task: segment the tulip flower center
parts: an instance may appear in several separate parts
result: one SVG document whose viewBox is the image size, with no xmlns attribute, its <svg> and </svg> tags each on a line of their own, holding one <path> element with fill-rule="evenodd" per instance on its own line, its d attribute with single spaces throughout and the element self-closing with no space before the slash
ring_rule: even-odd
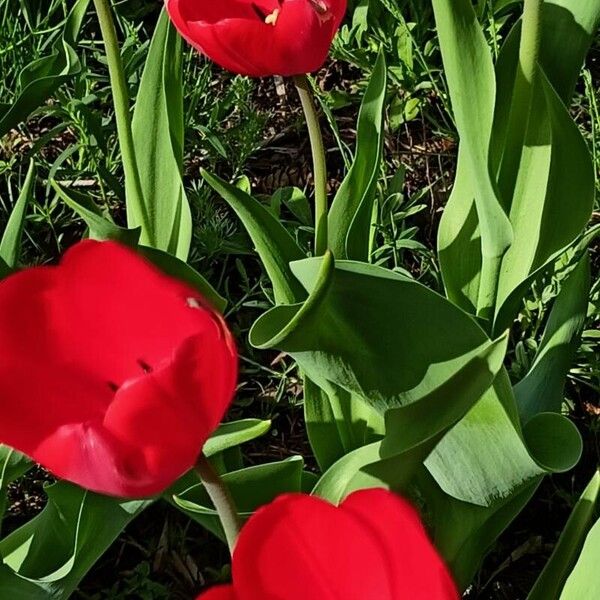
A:
<svg viewBox="0 0 600 600">
<path fill-rule="evenodd" d="M 275 26 L 280 12 L 280 9 L 275 9 L 273 12 L 266 16 L 265 21 L 266 24 L 270 25 Z"/>
<path fill-rule="evenodd" d="M 279 6 L 270 12 L 258 3 L 256 2 L 251 2 L 250 4 L 255 14 L 267 25 L 275 26 L 280 16 L 281 10 L 286 0 L 277 0 Z M 316 13 L 318 18 L 322 22 L 326 22 L 333 16 L 330 10 L 327 0 L 307 0 L 307 1 Z"/>
</svg>

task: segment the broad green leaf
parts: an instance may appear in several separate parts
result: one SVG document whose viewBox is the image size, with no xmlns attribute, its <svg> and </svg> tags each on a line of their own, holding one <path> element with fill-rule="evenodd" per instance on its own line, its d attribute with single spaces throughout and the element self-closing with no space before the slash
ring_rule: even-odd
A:
<svg viewBox="0 0 600 600">
<path fill-rule="evenodd" d="M 463 164 L 459 174 L 466 179 L 459 185 L 459 192 L 464 193 L 468 203 L 474 198 L 481 234 L 482 270 L 477 307 L 478 311 L 487 316 L 494 305 L 495 278 L 500 259 L 512 241 L 512 228 L 501 202 L 489 168 L 489 152 L 494 114 L 496 86 L 491 54 L 470 0 L 432 0 L 442 56 L 455 118 L 459 134 Z M 445 235 L 444 246 L 449 246 L 448 235 Z M 470 260 L 468 264 L 476 264 Z M 457 294 L 461 288 L 459 283 Z"/>
<path fill-rule="evenodd" d="M 330 209 L 328 220 L 329 234 L 329 247 L 338 259 L 368 260 L 371 234 L 371 218 L 382 157 L 383 141 L 383 125 L 387 79 L 387 71 L 384 52 L 380 51 L 360 109 L 358 120 L 356 150 L 354 160 L 337 193 Z"/>
<path fill-rule="evenodd" d="M 181 38 L 170 23 L 167 13 L 163 10 L 154 34 L 141 80 L 132 121 L 132 129 L 137 165 L 141 181 L 144 207 L 138 206 L 132 197 L 127 198 L 127 214 L 129 226 L 134 228 L 145 224 L 143 214 L 147 214 L 149 231 L 142 231 L 141 243 L 170 253 L 185 261 L 188 256 L 192 232 L 191 212 L 182 181 L 183 159 L 183 135 L 182 56 Z"/>
<path fill-rule="evenodd" d="M 291 272 L 289 264 L 294 261 L 304 258 L 304 254 L 290 234 L 271 212 L 257 200 L 237 187 L 206 171 L 202 171 L 202 175 L 207 182 L 231 207 L 237 214 L 247 231 L 271 281 L 276 303 L 301 301 L 306 295 L 302 287 Z"/>
<path fill-rule="evenodd" d="M 595 192 L 595 182 L 591 155 L 581 133 L 544 74 L 540 71 L 533 89 L 533 102 L 535 107 L 530 116 L 510 210 L 510 216 L 514 232 L 514 242 L 504 256 L 498 285 L 497 312 L 501 314 L 503 304 L 511 299 L 511 294 L 539 268 L 551 262 L 554 255 L 574 242 L 584 229 L 591 215 Z M 508 324 L 505 319 L 499 322 L 496 318 L 495 331 L 504 329 Z"/>
<path fill-rule="evenodd" d="M 105 240 L 114 240 L 133 247 L 137 246 L 139 240 L 141 229 L 129 229 L 118 226 L 113 222 L 109 214 L 96 205 L 94 201 L 84 194 L 75 190 L 70 189 L 68 190 L 59 184 L 54 179 L 49 182 L 57 194 L 65 203 L 83 219 L 89 229 L 89 235 L 92 239 Z"/>
<path fill-rule="evenodd" d="M 405 492 L 415 473 L 446 431 L 462 418 L 491 384 L 502 365 L 506 349 L 507 336 L 495 342 L 486 342 L 472 353 L 467 363 L 449 380 L 418 401 L 387 411 L 385 417 L 385 436 L 383 440 L 361 447 L 339 459 L 324 475 L 313 492 L 338 504 L 349 492 L 368 487 L 384 487 Z"/>
<path fill-rule="evenodd" d="M 587 315 L 590 280 L 590 263 L 587 252 L 574 270 L 563 283 L 562 289 L 554 304 L 532 367 L 525 377 L 513 387 L 522 422 L 526 422 L 540 412 L 560 412 L 563 399 L 565 382 L 579 344 L 580 334 Z"/>
<path fill-rule="evenodd" d="M 0 570 L 0 589 L 11 598 L 47 599 L 60 600 L 68 598 L 77 587 L 82 578 L 120 533 L 124 527 L 148 505 L 151 501 L 124 501 L 88 492 L 65 482 L 61 482 L 47 487 L 48 503 L 40 514 L 5 538 L 0 543 L 0 552 L 5 563 Z"/>
<path fill-rule="evenodd" d="M 81 66 L 78 58 L 72 47 L 62 39 L 55 46 L 49 56 L 38 59 L 31 63 L 21 72 L 18 84 L 19 92 L 13 103 L 6 105 L 0 114 L 0 138 L 23 121 L 37 108 L 41 105 L 65 82 L 81 70 Z"/>
<path fill-rule="evenodd" d="M 479 292 L 479 273 L 482 257 L 479 226 L 474 200 L 475 194 L 469 191 L 468 170 L 462 147 L 459 152 L 458 170 L 452 194 L 441 220 L 438 241 L 441 268 L 448 297 L 469 312 L 473 312 Z M 540 62 L 552 86 L 564 104 L 570 103 L 576 79 L 600 19 L 600 5 L 594 0 L 582 2 L 578 0 L 547 0 L 544 4 L 543 17 L 544 21 L 540 52 Z M 495 137 L 503 137 L 502 132 L 508 120 L 507 112 L 511 95 L 510 88 L 516 67 L 521 24 L 517 24 L 504 44 L 497 69 L 499 102 L 496 108 L 496 115 L 494 127 Z M 522 297 L 533 280 L 532 274 L 511 296 L 504 304 L 496 318 L 498 332 L 514 318 Z M 570 205 L 572 194 L 562 203 L 566 206 Z M 501 155 L 502 149 L 501 145 L 493 151 Z"/>
<path fill-rule="evenodd" d="M 509 497 L 488 507 L 479 506 L 458 500 L 445 494 L 427 471 L 423 469 L 417 481 L 417 500 L 424 505 L 424 514 L 435 545 L 446 561 L 460 590 L 464 590 L 471 583 L 485 556 L 498 537 L 523 509 L 538 487 L 541 477 L 534 478 L 526 485 L 516 489 Z"/>
<path fill-rule="evenodd" d="M 71 11 L 67 17 L 63 30 L 63 35 L 66 42 L 72 45 L 77 43 L 82 25 L 91 0 L 76 0 Z"/>
<path fill-rule="evenodd" d="M 600 574 L 598 568 L 600 561 L 600 520 L 598 520 L 593 527 L 587 536 L 580 556 L 573 570 L 567 580 L 564 588 L 560 596 L 560 600 L 596 600 L 600 594 Z"/>
<path fill-rule="evenodd" d="M 31 160 L 28 170 L 22 189 L 7 224 L 0 242 L 0 256 L 10 268 L 15 268 L 20 256 L 22 236 L 28 207 L 33 195 L 35 180 L 35 165 Z"/>
<path fill-rule="evenodd" d="M 543 417 L 532 419 L 525 431 L 521 432 L 515 400 L 507 373 L 503 369 L 490 388 L 464 418 L 445 436 L 426 460 L 425 465 L 445 493 L 459 500 L 484 507 L 502 503 L 547 472 L 561 472 L 571 468 L 578 462 L 581 452 L 581 438 L 572 423 L 561 415 L 544 413 Z"/>
<path fill-rule="evenodd" d="M 139 246 L 137 250 L 159 268 L 167 274 L 183 281 L 195 288 L 209 301 L 214 308 L 220 312 L 224 312 L 227 302 L 212 286 L 206 279 L 191 266 L 174 256 L 164 251 L 144 246 Z"/>
<path fill-rule="evenodd" d="M 458 155 L 457 171 L 452 191 L 441 218 L 437 241 L 440 265 L 447 297 L 455 304 L 471 314 L 476 314 L 479 295 L 480 279 L 482 265 L 481 244 L 481 235 L 479 229 L 479 222 L 470 179 L 466 173 L 469 167 L 465 157 L 465 151 L 461 148 Z"/>
<path fill-rule="evenodd" d="M 285 205 L 293 215 L 297 218 L 299 222 L 306 226 L 311 226 L 313 221 L 311 206 L 303 191 L 295 187 L 285 187 L 277 190 L 271 197 L 270 203 L 273 211 L 278 215 L 280 214 L 281 205 Z"/>
<path fill-rule="evenodd" d="M 545 0 L 543 8 L 543 14 L 542 37 L 539 61 L 556 91 L 564 103 L 568 104 L 575 90 L 575 86 L 588 51 L 600 23 L 600 3 L 596 0 Z"/>
<path fill-rule="evenodd" d="M 381 460 L 381 440 L 356 449 L 340 457 L 320 478 L 312 491 L 313 494 L 328 500 L 330 502 L 337 505 L 349 494 L 348 490 L 351 480 L 364 468 Z"/>
<path fill-rule="evenodd" d="M 250 333 L 251 343 L 260 348 L 275 347 L 291 354 L 310 378 L 324 390 L 333 383 L 360 397 L 382 414 L 389 409 L 419 400 L 448 380 L 469 360 L 469 354 L 487 340 L 485 334 L 472 319 L 445 299 L 413 280 L 376 266 L 349 261 L 340 261 L 334 265 L 331 253 L 322 258 L 314 258 L 293 263 L 291 268 L 310 294 L 306 303 L 275 307 L 258 319 Z M 439 343 L 431 344 L 430 339 L 438 339 Z"/>
<path fill-rule="evenodd" d="M 306 425 L 311 446 L 321 469 L 325 470 L 346 453 L 380 438 L 384 432 L 384 423 L 382 415 L 371 407 L 356 393 L 352 393 L 340 386 L 329 382 L 323 390 L 305 376 L 304 401 Z"/>
<path fill-rule="evenodd" d="M 223 475 L 222 479 L 229 489 L 237 508 L 240 518 L 245 519 L 261 506 L 270 502 L 282 493 L 303 491 L 303 470 L 304 462 L 301 456 L 294 456 L 286 460 L 249 467 Z M 164 494 L 165 499 L 220 538 L 225 539 L 218 516 L 204 488 L 193 472 Z"/>
<path fill-rule="evenodd" d="M 334 266 L 330 256 L 293 263 L 292 268 L 310 294 L 305 304 L 275 307 L 257 320 L 250 334 L 251 343 L 262 348 L 274 347 L 289 353 L 316 385 L 325 390 L 333 383 L 357 395 L 382 414 L 390 409 L 416 402 L 443 388 L 449 397 L 464 391 L 464 381 L 457 376 L 473 357 L 473 352 L 488 340 L 475 321 L 449 302 L 413 280 L 371 265 L 342 261 Z M 547 423 L 538 423 L 550 440 L 570 439 L 569 448 L 556 447 L 565 455 L 544 456 L 542 465 L 529 452 L 526 439 L 522 433 L 512 389 L 505 371 L 501 371 L 494 384 L 460 422 L 452 428 L 425 462 L 445 492 L 464 501 L 486 506 L 502 501 L 549 470 L 561 470 L 579 460 L 578 439 L 570 424 L 558 415 L 555 423 L 545 432 Z M 534 441 L 540 438 L 535 428 L 528 431 Z"/>
<path fill-rule="evenodd" d="M 584 491 L 574 508 L 549 560 L 528 596 L 528 600 L 545 600 L 551 598 L 558 598 L 561 590 L 576 562 L 587 534 L 592 524 L 600 493 L 600 472 L 597 471 Z"/>
<path fill-rule="evenodd" d="M 324 472 L 348 451 L 344 445 L 344 440 L 338 426 L 339 422 L 336 418 L 329 397 L 323 390 L 304 375 L 303 380 L 304 416 L 309 442 L 320 469 Z M 347 423 L 342 423 L 341 427 L 347 427 Z"/>
<path fill-rule="evenodd" d="M 208 457 L 257 438 L 263 435 L 269 431 L 271 424 L 271 420 L 247 419 L 239 420 L 221 424 L 204 446 L 203 453 Z"/>
</svg>

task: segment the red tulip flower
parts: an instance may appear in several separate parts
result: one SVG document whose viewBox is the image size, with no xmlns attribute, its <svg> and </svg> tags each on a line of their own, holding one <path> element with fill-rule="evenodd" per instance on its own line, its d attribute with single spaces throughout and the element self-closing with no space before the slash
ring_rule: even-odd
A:
<svg viewBox="0 0 600 600">
<path fill-rule="evenodd" d="M 222 67 L 239 74 L 259 77 L 273 75 L 291 76 L 312 72 L 320 68 L 326 59 L 330 46 L 343 18 L 347 0 L 166 0 L 166 7 L 172 21 L 182 36 L 192 45 Z"/>
<path fill-rule="evenodd" d="M 232 565 L 233 585 L 216 587 L 201 595 L 198 600 L 454 600 L 459 597 L 446 567 L 429 540 L 417 513 L 406 501 L 382 488 L 354 492 L 337 508 L 317 497 L 298 494 L 285 495 L 257 511 L 243 528 L 234 551 Z"/>
<path fill-rule="evenodd" d="M 163 274 L 131 250 L 113 242 L 81 241 L 66 253 L 59 266 L 29 268 L 0 281 L 0 441 L 30 456 L 57 476 L 94 491 L 122 497 L 143 497 L 160 492 L 193 466 L 206 440 L 221 420 L 233 396 L 238 365 L 234 343 L 221 317 L 209 306 L 196 289 Z"/>
</svg>

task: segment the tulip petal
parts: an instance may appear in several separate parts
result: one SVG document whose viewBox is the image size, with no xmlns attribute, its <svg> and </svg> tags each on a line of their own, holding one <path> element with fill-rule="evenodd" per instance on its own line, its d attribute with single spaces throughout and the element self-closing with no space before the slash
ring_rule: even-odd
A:
<svg viewBox="0 0 600 600">
<path fill-rule="evenodd" d="M 233 559 L 233 578 L 238 600 L 305 600 L 309 597 L 325 600 L 394 600 L 386 559 L 376 538 L 353 516 L 316 497 L 292 494 L 282 496 L 265 508 L 261 509 L 247 522 L 238 540 Z"/>
<path fill-rule="evenodd" d="M 0 282 L 0 397 L 3 403 L 3 418 L 0 422 L 0 441 L 24 452 L 58 476 L 98 492 L 126 497 L 141 497 L 160 492 L 193 465 L 206 439 L 220 422 L 232 398 L 237 374 L 235 345 L 220 316 L 214 313 L 194 289 L 161 273 L 133 251 L 115 243 L 86 240 L 66 253 L 59 267 L 38 267 L 17 273 Z"/>
<path fill-rule="evenodd" d="M 322 0 L 329 9 L 325 15 L 320 15 L 309 0 L 259 0 L 252 2 L 248 0 L 229 0 L 218 2 L 198 2 L 194 0 L 167 0 L 167 9 L 171 19 L 183 37 L 192 45 L 222 67 L 236 73 L 257 77 L 273 75 L 292 76 L 314 71 L 321 67 L 326 58 L 332 41 L 346 11 L 346 0 Z"/>
<path fill-rule="evenodd" d="M 237 600 L 232 586 L 217 586 L 212 588 L 198 596 L 197 600 Z"/>
<path fill-rule="evenodd" d="M 373 531 L 385 548 L 391 577 L 394 582 L 394 598 L 409 598 L 413 600 L 457 600 L 459 596 L 447 569 L 431 543 L 415 509 L 403 499 L 382 489 L 371 489 L 352 493 L 341 505 L 341 509 L 354 515 Z"/>
</svg>

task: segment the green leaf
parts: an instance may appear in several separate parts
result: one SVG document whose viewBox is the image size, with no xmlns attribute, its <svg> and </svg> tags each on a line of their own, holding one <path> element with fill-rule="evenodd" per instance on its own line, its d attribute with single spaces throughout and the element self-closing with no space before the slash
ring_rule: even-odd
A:
<svg viewBox="0 0 600 600">
<path fill-rule="evenodd" d="M 557 414 L 545 414 L 531 420 L 525 431 L 521 432 L 516 405 L 508 375 L 503 368 L 491 387 L 471 410 L 440 442 L 424 463 L 446 494 L 462 501 L 485 507 L 501 504 L 542 475 L 552 471 L 560 472 L 570 469 L 578 462 L 581 452 L 581 439 L 576 429 L 569 420 Z"/>
<path fill-rule="evenodd" d="M 35 181 L 35 166 L 33 160 L 30 163 L 23 187 L 9 219 L 0 243 L 0 256 L 9 268 L 16 268 L 20 254 L 22 237 L 27 211 L 29 204 L 32 199 Z"/>
<path fill-rule="evenodd" d="M 495 277 L 500 259 L 512 242 L 512 227 L 500 200 L 489 166 L 489 152 L 494 114 L 496 88 L 494 71 L 490 51 L 470 0 L 432 0 L 442 55 L 461 146 L 461 163 L 459 174 L 465 180 L 460 182 L 457 193 L 464 194 L 459 206 L 461 217 L 452 219 L 454 224 L 468 217 L 470 209 L 464 210 L 474 198 L 481 234 L 482 272 L 478 296 L 477 309 L 487 314 L 494 304 Z M 445 231 L 442 235 L 443 248 L 451 244 L 452 236 Z M 464 284 L 458 279 L 455 295 L 459 295 Z M 445 280 L 450 286 L 452 275 L 446 275 Z M 473 259 L 469 259 L 469 267 L 477 263 Z"/>
<path fill-rule="evenodd" d="M 587 252 L 577 266 L 563 283 L 561 291 L 554 304 L 532 367 L 525 377 L 514 387 L 514 391 L 522 421 L 525 422 L 540 412 L 559 412 L 564 398 L 564 386 L 580 341 L 580 334 L 586 318 L 590 285 L 590 262 Z"/>
<path fill-rule="evenodd" d="M 72 45 L 76 44 L 78 40 L 80 31 L 88 8 L 91 0 L 76 0 L 71 11 L 67 17 L 63 30 L 63 36 L 66 42 Z"/>
<path fill-rule="evenodd" d="M 600 4 L 594 0 L 545 0 L 543 8 L 543 14 L 542 37 L 539 61 L 543 69 L 547 74 L 554 88 L 564 103 L 568 104 L 572 98 L 577 80 L 600 21 Z"/>
<path fill-rule="evenodd" d="M 47 486 L 48 503 L 40 514 L 5 538 L 0 543 L 0 550 L 4 563 L 0 569 L 0 588 L 6 597 L 17 598 L 62 600 L 68 598 L 88 571 L 129 522 L 139 514 L 151 501 L 124 501 L 88 492 L 64 482 Z"/>
<path fill-rule="evenodd" d="M 84 220 L 89 229 L 89 234 L 92 239 L 105 240 L 114 240 L 133 247 L 137 246 L 139 240 L 141 229 L 129 229 L 118 226 L 113 222 L 108 213 L 101 210 L 92 199 L 78 191 L 70 189 L 69 190 L 58 184 L 55 180 L 51 179 L 50 184 L 59 197 L 63 201 Z"/>
<path fill-rule="evenodd" d="M 310 445 L 321 471 L 325 471 L 349 451 L 344 445 L 344 438 L 338 426 L 339 422 L 336 418 L 328 395 L 305 375 L 303 376 L 304 416 Z M 342 426 L 347 428 L 348 424 L 343 422 Z"/>
<path fill-rule="evenodd" d="M 591 156 L 584 138 L 544 74 L 540 71 L 533 89 L 533 104 L 536 108 L 531 114 L 526 134 L 510 210 L 510 217 L 514 231 L 514 242 L 503 258 L 498 286 L 497 313 L 501 318 L 496 318 L 495 331 L 503 330 L 513 320 L 514 314 L 504 314 L 503 307 L 505 303 L 514 304 L 514 297 L 520 298 L 519 286 L 530 278 L 541 266 L 551 265 L 554 256 L 572 244 L 583 231 L 591 215 L 595 193 L 595 180 Z"/>
<path fill-rule="evenodd" d="M 475 312 L 479 293 L 482 258 L 480 233 L 473 193 L 469 190 L 468 172 L 470 168 L 460 147 L 457 175 L 450 199 L 441 219 L 438 242 L 441 269 L 448 297 L 469 312 Z M 543 9 L 543 32 L 540 50 L 540 62 L 552 86 L 564 104 L 570 103 L 576 79 L 600 19 L 600 6 L 595 2 L 581 2 L 577 0 L 546 0 Z M 503 140 L 494 150 L 496 162 L 505 142 L 503 135 L 508 118 L 509 105 L 518 56 L 520 24 L 516 25 L 504 44 L 497 67 L 498 89 L 498 101 L 494 126 L 496 145 L 499 138 Z M 530 278 L 515 289 L 503 306 L 498 310 L 496 332 L 500 331 L 511 322 L 519 308 L 522 296 L 533 280 L 533 273 Z M 570 206 L 573 195 L 569 195 L 563 202 L 564 206 Z M 555 256 L 549 258 L 544 268 L 548 268 Z M 554 222 L 559 223 L 560 219 L 554 217 Z M 535 198 L 539 196 L 536 189 Z"/>
<path fill-rule="evenodd" d="M 468 355 L 486 341 L 486 336 L 472 319 L 445 299 L 413 280 L 376 266 L 348 261 L 340 261 L 334 265 L 331 253 L 322 258 L 314 258 L 292 263 L 292 270 L 310 294 L 308 300 L 302 304 L 275 307 L 258 319 L 250 333 L 251 343 L 260 348 L 277 348 L 291 354 L 310 378 L 325 391 L 331 383 L 355 394 L 381 414 L 390 408 L 405 405 L 423 398 L 458 372 L 472 358 Z"/>
<path fill-rule="evenodd" d="M 581 551 L 586 536 L 591 526 L 600 494 L 600 472 L 596 472 L 576 504 L 546 566 L 537 580 L 533 588 L 528 596 L 528 600 L 545 600 L 551 598 L 558 598 L 561 590 L 566 580 L 574 566 Z M 577 595 L 578 600 L 585 597 Z M 600 554 L 596 557 L 600 558 Z"/>
<path fill-rule="evenodd" d="M 62 38 L 55 43 L 50 55 L 37 59 L 26 66 L 20 74 L 17 83 L 18 91 L 15 100 L 10 104 L 0 104 L 0 138 L 27 118 L 34 110 L 40 106 L 64 83 L 81 70 L 81 65 L 73 47 L 78 38 L 83 18 L 90 0 L 78 0 L 73 7 L 66 20 Z"/>
<path fill-rule="evenodd" d="M 580 556 L 572 572 L 568 578 L 564 588 L 560 596 L 560 600 L 593 600 L 597 599 L 600 593 L 600 578 L 598 572 L 598 567 L 600 560 L 600 520 L 598 520 L 591 530 L 586 539 Z"/>
<path fill-rule="evenodd" d="M 301 456 L 294 456 L 286 460 L 249 467 L 223 475 L 222 479 L 229 489 L 241 519 L 246 519 L 259 507 L 270 502 L 282 493 L 303 491 L 303 470 L 304 462 Z M 194 473 L 190 473 L 165 495 L 165 499 L 220 538 L 225 539 L 218 516 L 204 488 Z"/>
<path fill-rule="evenodd" d="M 226 450 L 257 438 L 263 435 L 269 431 L 271 424 L 271 420 L 247 419 L 235 421 L 221 424 L 208 441 L 204 444 L 203 452 L 208 458 Z"/>
<path fill-rule="evenodd" d="M 371 232 L 371 218 L 382 157 L 383 141 L 383 126 L 387 77 L 387 71 L 384 52 L 380 51 L 367 89 L 362 103 L 358 119 L 356 153 L 351 168 L 342 183 L 331 206 L 328 219 L 329 235 L 329 246 L 336 258 L 368 261 Z"/>
<path fill-rule="evenodd" d="M 313 220 L 311 206 L 303 191 L 295 187 L 285 187 L 277 190 L 271 197 L 271 209 L 279 216 L 281 205 L 285 205 L 301 224 L 307 226 L 311 226 Z"/>
<path fill-rule="evenodd" d="M 132 121 L 132 128 L 136 159 L 141 181 L 144 206 L 137 206 L 130 197 L 127 203 L 127 214 L 130 227 L 137 227 L 144 224 L 143 214 L 149 214 L 149 231 L 142 231 L 142 243 L 170 253 L 183 260 L 187 260 L 192 234 L 192 224 L 190 208 L 185 193 L 182 179 L 183 161 L 183 138 L 182 53 L 181 38 L 170 23 L 167 13 L 163 10 L 154 34 L 141 80 Z"/>
<path fill-rule="evenodd" d="M 215 309 L 220 312 L 224 312 L 227 302 L 211 285 L 206 279 L 191 266 L 167 252 L 144 246 L 139 246 L 137 250 L 159 268 L 167 274 L 181 280 L 195 288 L 201 293 L 204 298 L 208 300 Z"/>
<path fill-rule="evenodd" d="M 276 303 L 291 302 L 296 302 L 303 299 L 306 295 L 302 287 L 295 278 L 290 269 L 289 263 L 304 258 L 304 254 L 290 234 L 272 213 L 258 201 L 237 187 L 206 171 L 202 171 L 202 175 L 207 182 L 231 207 L 237 214 L 250 236 L 258 254 L 272 283 Z"/>
<path fill-rule="evenodd" d="M 272 308 L 256 322 L 250 333 L 251 344 L 261 348 L 275 347 L 290 354 L 315 384 L 327 392 L 332 383 L 358 396 L 380 413 L 424 399 L 439 388 L 449 398 L 464 392 L 467 379 L 459 376 L 478 348 L 488 340 L 475 321 L 449 302 L 413 280 L 371 265 L 341 261 L 334 266 L 330 256 L 292 263 L 292 268 L 310 294 L 306 303 Z M 543 466 L 530 453 L 520 427 L 515 401 L 507 374 L 503 369 L 492 387 L 440 442 L 425 463 L 447 495 L 485 507 L 506 500 L 518 490 L 550 470 L 563 470 L 565 463 L 574 464 L 579 457 L 576 435 L 569 423 L 560 419 L 546 432 L 546 423 L 538 423 L 550 440 L 569 439 L 572 453 L 543 458 Z M 527 433 L 535 440 L 540 439 L 534 428 Z"/>
<path fill-rule="evenodd" d="M 408 405 L 388 410 L 385 416 L 385 436 L 383 440 L 362 447 L 343 457 L 328 470 L 317 485 L 314 492 L 336 503 L 340 502 L 344 496 L 355 490 L 370 487 L 384 487 L 405 493 L 416 472 L 444 434 L 465 415 L 491 384 L 502 365 L 506 349 L 507 337 L 495 342 L 486 342 L 472 353 L 469 360 L 455 375 L 421 399 Z"/>
<path fill-rule="evenodd" d="M 458 155 L 457 171 L 452 191 L 441 218 L 437 244 L 441 271 L 447 297 L 455 304 L 471 314 L 476 314 L 479 296 L 480 278 L 482 266 L 481 237 L 477 212 L 471 182 L 466 172 L 469 168 L 465 156 L 465 151 L 461 148 Z"/>
<path fill-rule="evenodd" d="M 488 507 L 479 506 L 452 498 L 443 492 L 426 470 L 423 470 L 418 478 L 417 487 L 417 501 L 425 503 L 424 511 L 434 543 L 450 568 L 456 583 L 460 590 L 464 590 L 471 583 L 485 556 L 498 537 L 523 509 L 538 487 L 541 477 L 534 478 L 526 485 L 516 488 L 513 494 Z"/>
<path fill-rule="evenodd" d="M 330 381 L 323 390 L 305 376 L 304 399 L 306 426 L 310 443 L 321 470 L 325 470 L 346 453 L 380 438 L 384 432 L 384 423 L 383 416 L 366 403 L 358 394 L 350 392 Z"/>
</svg>

